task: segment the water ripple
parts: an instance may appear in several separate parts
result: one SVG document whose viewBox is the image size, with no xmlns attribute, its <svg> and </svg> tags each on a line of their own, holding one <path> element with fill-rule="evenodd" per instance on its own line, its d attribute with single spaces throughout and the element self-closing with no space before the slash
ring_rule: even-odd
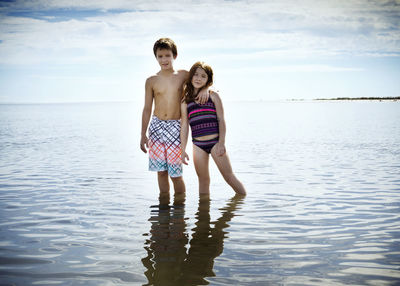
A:
<svg viewBox="0 0 400 286">
<path fill-rule="evenodd" d="M 138 140 L 131 128 L 138 122 L 133 116 L 140 113 L 133 105 L 91 105 L 11 107 L 1 107 L 0 146 L 0 285 L 175 285 L 398 285 L 400 281 L 400 137 L 400 120 L 397 105 L 329 105 L 298 105 L 278 103 L 272 107 L 268 104 L 237 106 L 227 106 L 227 122 L 236 128 L 229 129 L 230 154 L 235 170 L 248 189 L 247 198 L 229 198 L 231 191 L 217 172 L 213 170 L 211 199 L 198 198 L 197 181 L 192 165 L 185 170 L 188 197 L 159 198 L 155 178 L 145 170 L 146 158 L 139 150 L 131 151 Z M 251 108 L 253 117 L 237 118 L 229 114 L 239 114 L 244 108 Z M 246 126 L 255 126 L 260 131 L 256 141 Z M 363 120 L 355 122 L 345 118 L 352 118 L 355 113 Z M 371 122 L 380 128 L 371 133 Z M 301 122 L 303 127 L 301 131 L 293 129 Z"/>
</svg>

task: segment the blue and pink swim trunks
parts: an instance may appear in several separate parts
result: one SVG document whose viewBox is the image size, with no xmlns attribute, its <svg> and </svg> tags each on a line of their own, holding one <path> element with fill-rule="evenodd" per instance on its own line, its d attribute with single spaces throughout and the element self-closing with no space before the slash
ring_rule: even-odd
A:
<svg viewBox="0 0 400 286">
<path fill-rule="evenodd" d="M 169 177 L 178 177 L 182 176 L 182 167 L 180 133 L 180 120 L 161 120 L 153 115 L 149 128 L 149 139 L 148 143 L 149 147 L 149 171 L 168 171 Z"/>
</svg>

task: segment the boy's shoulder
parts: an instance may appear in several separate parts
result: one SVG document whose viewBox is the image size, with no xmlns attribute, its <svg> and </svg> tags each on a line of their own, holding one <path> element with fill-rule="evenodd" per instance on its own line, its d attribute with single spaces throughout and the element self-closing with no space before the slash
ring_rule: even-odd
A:
<svg viewBox="0 0 400 286">
<path fill-rule="evenodd" d="M 147 79 L 148 80 L 153 80 L 157 78 L 158 77 L 160 76 L 157 74 L 152 74 L 154 75 L 150 75 Z"/>
<path fill-rule="evenodd" d="M 189 73 L 187 70 L 181 69 L 179 70 L 177 70 L 178 75 L 183 77 L 186 78 L 188 77 Z"/>
<path fill-rule="evenodd" d="M 146 79 L 146 84 L 150 84 L 150 85 L 154 84 L 157 80 L 158 77 L 159 79 L 159 75 L 158 74 L 154 74 L 150 76 Z"/>
<path fill-rule="evenodd" d="M 180 69 L 182 70 L 177 70 L 173 73 L 176 75 L 182 76 L 186 76 L 190 73 L 186 70 Z M 158 73 L 152 75 L 147 78 L 147 81 L 153 81 L 161 77 L 160 72 L 156 72 Z"/>
</svg>

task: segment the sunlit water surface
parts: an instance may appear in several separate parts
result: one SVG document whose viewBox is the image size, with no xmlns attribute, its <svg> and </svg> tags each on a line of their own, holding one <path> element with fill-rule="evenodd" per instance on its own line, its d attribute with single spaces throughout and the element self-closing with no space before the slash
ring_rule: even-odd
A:
<svg viewBox="0 0 400 286">
<path fill-rule="evenodd" d="M 210 199 L 198 197 L 196 176 L 192 165 L 185 168 L 186 196 L 159 197 L 155 174 L 147 171 L 147 157 L 139 149 L 141 106 L 133 103 L 40 105 L 1 105 L 0 113 L 0 285 L 363 285 L 396 285 L 400 282 L 400 102 L 335 102 L 280 102 L 226 103 L 227 132 L 227 149 L 235 171 L 247 188 L 248 197 L 235 197 L 233 192 L 224 182 L 215 166 L 211 164 L 212 182 Z"/>
</svg>

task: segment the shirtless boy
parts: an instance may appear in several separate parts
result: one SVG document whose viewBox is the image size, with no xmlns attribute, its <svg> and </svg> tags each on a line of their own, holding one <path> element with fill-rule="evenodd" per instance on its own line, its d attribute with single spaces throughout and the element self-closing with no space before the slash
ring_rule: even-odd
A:
<svg viewBox="0 0 400 286">
<path fill-rule="evenodd" d="M 177 48 L 174 42 L 168 38 L 161 38 L 154 44 L 153 51 L 156 58 L 161 68 L 159 72 L 146 80 L 145 87 L 145 101 L 142 116 L 142 122 L 140 148 L 145 154 L 149 148 L 149 171 L 157 171 L 160 193 L 169 193 L 169 181 L 168 177 L 171 177 L 176 194 L 185 192 L 185 185 L 182 176 L 182 167 L 180 137 L 180 106 L 182 98 L 182 87 L 184 82 L 188 76 L 188 72 L 184 70 L 174 70 L 173 63 L 177 56 Z M 200 96 L 203 102 L 208 99 L 208 90 L 201 92 Z M 154 111 L 150 123 L 153 102 L 154 101 Z M 149 137 L 145 134 L 149 125 Z"/>
</svg>

